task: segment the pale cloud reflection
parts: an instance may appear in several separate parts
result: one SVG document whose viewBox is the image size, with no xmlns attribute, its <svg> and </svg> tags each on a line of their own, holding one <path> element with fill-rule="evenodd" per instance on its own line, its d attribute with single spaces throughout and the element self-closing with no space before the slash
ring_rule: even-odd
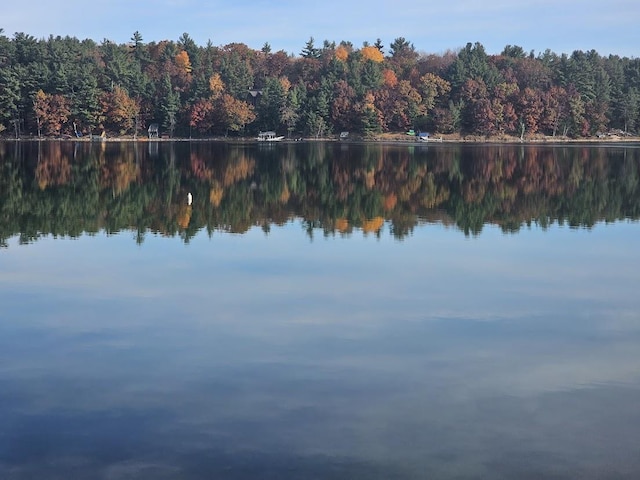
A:
<svg viewBox="0 0 640 480">
<path fill-rule="evenodd" d="M 24 477 L 52 468 L 85 470 L 105 476 L 134 475 L 143 478 L 198 478 L 193 463 L 214 470 L 221 465 L 248 465 L 248 454 L 263 470 L 287 464 L 320 466 L 335 461 L 351 472 L 352 465 L 414 479 L 417 471 L 439 477 L 505 471 L 505 478 L 516 478 L 536 467 L 542 477 L 557 473 L 559 455 L 571 469 L 603 465 L 599 455 L 633 470 L 633 464 L 623 461 L 635 434 L 627 419 L 636 418 L 640 365 L 640 300 L 635 294 L 640 274 L 628 266 L 640 264 L 636 243 L 639 224 L 617 224 L 576 231 L 555 227 L 543 232 L 534 229 L 507 236 L 488 226 L 478 238 L 466 239 L 459 231 L 430 224 L 399 244 L 390 237 L 307 238 L 299 225 L 292 224 L 265 235 L 257 229 L 245 235 L 198 235 L 186 246 L 178 239 L 149 237 L 140 247 L 127 235 L 84 237 L 77 240 L 42 240 L 27 246 L 10 245 L 1 255 L 0 300 L 5 312 L 0 328 L 0 409 L 13 425 L 0 441 L 6 452 L 0 473 L 21 471 Z M 61 458 L 70 463 L 53 465 L 23 461 L 44 433 L 54 439 L 43 458 Z M 525 458 L 533 451 L 540 455 L 533 466 Z M 75 441 L 88 431 L 88 444 Z M 100 460 L 100 452 L 110 452 L 111 460 Z"/>
</svg>

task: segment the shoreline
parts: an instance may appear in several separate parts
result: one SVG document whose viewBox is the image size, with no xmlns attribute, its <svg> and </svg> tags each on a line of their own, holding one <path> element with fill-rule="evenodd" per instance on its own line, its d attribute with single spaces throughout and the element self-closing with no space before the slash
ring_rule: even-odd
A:
<svg viewBox="0 0 640 480">
<path fill-rule="evenodd" d="M 439 135 L 428 141 L 422 141 L 415 137 L 402 134 L 390 134 L 386 133 L 370 138 L 359 136 L 354 136 L 348 139 L 341 139 L 337 136 L 321 137 L 309 137 L 285 139 L 279 142 L 267 143 L 270 145 L 276 143 L 286 144 L 312 142 L 333 142 L 347 144 L 395 144 L 418 145 L 452 144 L 523 145 L 558 144 L 635 144 L 640 143 L 640 136 L 630 136 L 608 135 L 601 138 L 591 137 L 577 138 L 544 136 L 540 135 L 526 138 L 522 140 L 518 137 L 505 135 L 489 137 L 474 135 L 463 136 L 458 134 L 452 135 Z M 0 138 L 1 142 L 59 142 L 100 143 L 130 142 L 143 143 L 192 142 L 196 143 L 213 142 L 244 144 L 259 144 L 254 137 L 230 137 L 218 136 L 202 138 L 177 137 L 171 138 L 155 138 L 151 139 L 145 136 L 135 138 L 129 136 L 92 139 L 88 137 L 40 137 Z"/>
</svg>

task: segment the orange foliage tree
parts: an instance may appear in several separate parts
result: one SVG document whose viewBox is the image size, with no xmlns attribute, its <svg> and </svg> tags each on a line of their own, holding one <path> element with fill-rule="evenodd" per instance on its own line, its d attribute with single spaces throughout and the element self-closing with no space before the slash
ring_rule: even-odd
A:
<svg viewBox="0 0 640 480">
<path fill-rule="evenodd" d="M 102 108 L 106 123 L 114 128 L 119 130 L 121 134 L 125 134 L 133 130 L 135 123 L 135 119 L 140 111 L 140 106 L 137 100 L 131 98 L 126 90 L 116 85 L 112 91 L 104 93 L 101 99 Z"/>
<path fill-rule="evenodd" d="M 55 94 L 46 94 L 40 89 L 35 95 L 33 99 L 34 111 L 38 127 L 38 137 L 43 130 L 46 135 L 59 135 L 63 126 L 68 120 L 70 113 L 69 101 L 64 96 Z"/>
<path fill-rule="evenodd" d="M 374 46 L 366 46 L 361 49 L 361 54 L 364 60 L 370 60 L 374 62 L 379 63 L 383 62 L 384 58 L 383 54 L 379 49 Z"/>
<path fill-rule="evenodd" d="M 180 69 L 186 74 L 190 74 L 192 71 L 192 67 L 188 53 L 186 51 L 182 50 L 175 56 L 175 60 L 176 66 Z"/>
<path fill-rule="evenodd" d="M 394 71 L 390 69 L 386 69 L 382 72 L 383 78 L 383 85 L 388 88 L 393 88 L 397 86 L 398 82 L 398 80 L 396 75 Z"/>
<path fill-rule="evenodd" d="M 237 99 L 226 93 L 222 95 L 220 104 L 221 108 L 220 112 L 221 116 L 222 126 L 228 131 L 230 130 L 236 132 L 241 130 L 249 123 L 255 120 L 256 116 L 253 107 L 246 102 Z"/>
<path fill-rule="evenodd" d="M 213 112 L 214 114 L 214 105 L 211 99 L 198 99 L 192 106 L 190 110 L 190 126 L 202 133 L 205 133 L 211 130 L 214 125 Z"/>
<path fill-rule="evenodd" d="M 335 56 L 338 60 L 342 61 L 346 61 L 348 59 L 349 53 L 349 52 L 345 46 L 341 45 L 335 49 Z"/>
</svg>

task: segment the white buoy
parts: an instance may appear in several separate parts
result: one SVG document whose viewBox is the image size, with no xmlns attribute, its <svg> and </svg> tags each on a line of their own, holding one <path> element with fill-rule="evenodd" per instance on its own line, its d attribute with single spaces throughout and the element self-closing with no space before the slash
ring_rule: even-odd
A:
<svg viewBox="0 0 640 480">
<path fill-rule="evenodd" d="M 187 200 L 189 207 L 192 203 L 192 199 L 193 199 L 191 192 L 189 192 L 187 196 Z"/>
</svg>

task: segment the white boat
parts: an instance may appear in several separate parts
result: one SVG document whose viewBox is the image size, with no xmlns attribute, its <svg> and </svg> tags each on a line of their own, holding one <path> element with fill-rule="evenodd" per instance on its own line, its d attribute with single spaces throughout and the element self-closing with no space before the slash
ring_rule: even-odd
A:
<svg viewBox="0 0 640 480">
<path fill-rule="evenodd" d="M 430 137 L 429 133 L 424 133 L 426 134 L 421 134 L 418 136 L 418 140 L 422 142 L 441 142 L 443 141 L 442 137 L 436 138 Z"/>
<path fill-rule="evenodd" d="M 278 142 L 283 140 L 285 136 L 277 136 L 275 132 L 273 131 L 268 131 L 264 132 L 259 132 L 257 139 L 260 142 Z"/>
</svg>

